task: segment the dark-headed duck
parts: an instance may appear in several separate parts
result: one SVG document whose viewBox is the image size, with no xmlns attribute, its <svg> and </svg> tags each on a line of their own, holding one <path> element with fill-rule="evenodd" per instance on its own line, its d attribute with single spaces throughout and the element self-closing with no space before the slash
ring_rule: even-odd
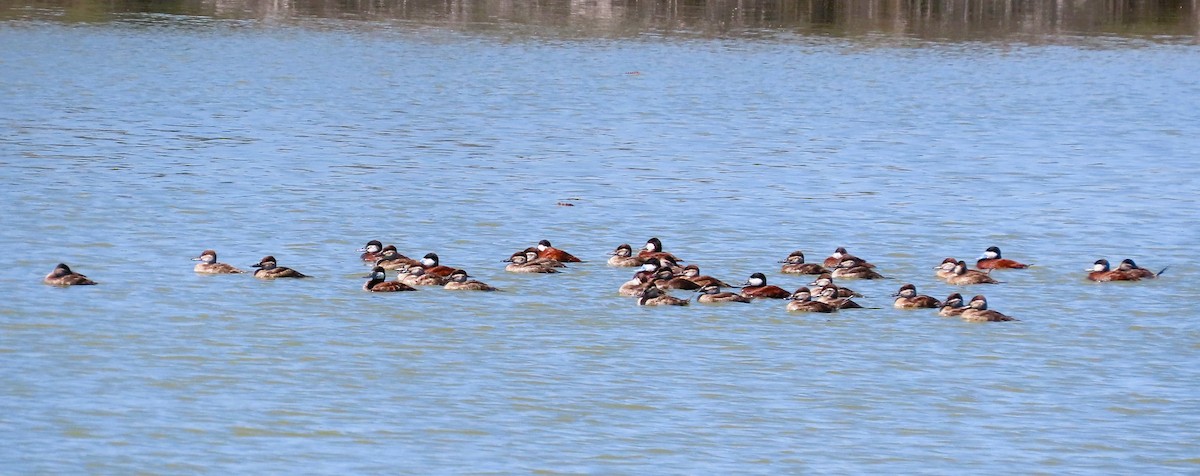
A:
<svg viewBox="0 0 1200 476">
<path fill-rule="evenodd" d="M 356 250 L 363 253 L 360 256 L 361 260 L 365 262 L 377 262 L 381 257 L 379 256 L 383 249 L 383 244 L 377 240 L 370 240 L 364 247 Z"/>
<path fill-rule="evenodd" d="M 73 272 L 65 263 L 60 263 L 43 279 L 43 283 L 58 286 L 85 285 L 95 285 L 96 283 L 88 278 L 84 275 Z"/>
<path fill-rule="evenodd" d="M 426 254 L 421 261 L 420 265 L 424 268 L 425 273 L 441 277 L 445 277 L 452 273 L 456 269 L 448 266 L 440 265 L 438 254 L 430 252 Z"/>
<path fill-rule="evenodd" d="M 644 259 L 653 258 L 666 258 L 673 262 L 677 262 L 682 261 L 670 253 L 663 251 L 663 246 L 661 241 L 656 237 L 651 237 L 646 243 L 643 249 L 639 252 L 638 256 Z"/>
<path fill-rule="evenodd" d="M 958 293 L 952 293 L 943 301 L 942 305 L 939 309 L 939 316 L 946 317 L 958 317 L 967 309 L 964 305 L 962 296 Z"/>
<path fill-rule="evenodd" d="M 260 260 L 260 262 L 251 266 L 259 269 L 255 270 L 253 275 L 257 278 L 264 279 L 289 278 L 306 278 L 307 276 L 293 269 L 285 267 L 278 267 L 276 259 L 272 256 L 268 255 Z"/>
<path fill-rule="evenodd" d="M 817 296 L 815 300 L 832 305 L 840 309 L 845 309 L 864 308 L 861 305 L 847 297 L 839 297 L 840 293 L 838 287 L 832 284 L 822 288 L 821 292 Z"/>
<path fill-rule="evenodd" d="M 671 296 L 653 285 L 642 291 L 637 302 L 638 306 L 659 306 L 663 305 L 684 306 L 688 305 L 690 301 Z"/>
<path fill-rule="evenodd" d="M 985 250 L 984 254 L 978 260 L 976 264 L 978 269 L 1021 269 L 1028 268 L 1028 265 L 1009 259 L 1002 258 L 1000 249 L 994 245 Z"/>
<path fill-rule="evenodd" d="M 832 274 L 833 278 L 858 279 L 881 279 L 885 277 L 871 268 L 862 262 L 854 258 L 845 258 L 833 269 Z"/>
<path fill-rule="evenodd" d="M 823 266 L 831 269 L 836 267 L 846 259 L 850 259 L 858 262 L 863 266 L 873 268 L 874 265 L 862 259 L 848 253 L 845 247 L 838 247 L 833 254 L 832 254 L 823 261 Z"/>
<path fill-rule="evenodd" d="M 743 285 L 741 292 L 742 296 L 757 298 L 788 299 L 792 293 L 791 293 L 777 286 L 767 284 L 766 278 L 763 273 L 753 273 Z"/>
<path fill-rule="evenodd" d="M 201 261 L 194 266 L 194 272 L 205 274 L 236 274 L 245 273 L 245 271 L 226 263 L 221 263 L 217 262 L 217 253 L 213 250 L 204 250 L 199 257 L 192 258 L 193 261 Z"/>
<path fill-rule="evenodd" d="M 370 292 L 388 292 L 415 291 L 416 289 L 399 281 L 386 281 L 386 271 L 383 267 L 375 266 L 370 275 L 365 277 L 370 279 L 363 284 L 363 289 Z"/>
<path fill-rule="evenodd" d="M 388 270 L 398 270 L 415 266 L 422 266 L 421 262 L 400 254 L 394 245 L 387 245 L 377 254 L 378 258 L 376 262 L 376 266 L 381 266 Z"/>
</svg>

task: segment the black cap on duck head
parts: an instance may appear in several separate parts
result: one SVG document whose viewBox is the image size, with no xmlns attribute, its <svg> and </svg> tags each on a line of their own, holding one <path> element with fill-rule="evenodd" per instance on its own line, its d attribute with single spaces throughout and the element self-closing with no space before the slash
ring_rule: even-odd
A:
<svg viewBox="0 0 1200 476">
<path fill-rule="evenodd" d="M 659 252 L 663 251 L 662 243 L 657 237 L 653 237 L 646 241 L 646 249 L 653 252 Z"/>
<path fill-rule="evenodd" d="M 370 275 L 364 277 L 366 278 L 377 279 L 386 279 L 386 271 L 384 267 L 378 266 L 374 266 L 372 270 Z"/>
<path fill-rule="evenodd" d="M 838 247 L 837 249 L 836 247 L 834 254 L 838 256 L 849 254 L 846 248 L 844 247 Z"/>
<path fill-rule="evenodd" d="M 1100 259 L 1095 261 L 1091 270 L 1094 271 L 1110 271 L 1110 266 L 1109 262 L 1105 259 Z"/>
<path fill-rule="evenodd" d="M 422 264 L 428 267 L 438 266 L 439 262 L 439 259 L 437 254 L 432 252 L 425 255 L 422 260 Z"/>
<path fill-rule="evenodd" d="M 371 252 L 373 247 L 376 251 L 382 250 L 383 245 L 379 240 L 371 240 L 363 247 L 357 251 L 362 251 Z"/>
<path fill-rule="evenodd" d="M 961 304 L 963 299 L 962 295 L 959 293 L 953 293 L 947 297 L 944 302 L 945 305 L 951 305 L 955 302 Z"/>
<path fill-rule="evenodd" d="M 551 243 L 547 240 L 543 239 L 538 242 L 538 246 L 539 248 L 543 247 L 547 248 L 552 247 Z"/>
<path fill-rule="evenodd" d="M 662 290 L 655 286 L 651 285 L 640 292 L 638 295 L 647 298 L 652 298 L 657 297 L 662 295 Z"/>
<path fill-rule="evenodd" d="M 895 296 L 902 296 L 908 291 L 915 295 L 916 291 L 915 284 L 907 283 L 902 285 L 897 292 L 892 295 Z"/>
<path fill-rule="evenodd" d="M 1118 268 L 1122 270 L 1139 269 L 1135 262 L 1131 259 L 1125 259 L 1121 261 L 1121 262 Z"/>
<path fill-rule="evenodd" d="M 745 284 L 749 286 L 761 286 L 766 285 L 767 281 L 765 275 L 759 272 L 756 272 L 751 275 Z"/>
<path fill-rule="evenodd" d="M 252 267 L 263 267 L 269 263 L 271 264 L 275 264 L 277 263 L 276 259 L 272 255 L 268 255 L 261 259 L 259 263 L 252 265 Z"/>
<path fill-rule="evenodd" d="M 975 295 L 970 301 L 969 306 L 977 309 L 984 310 L 987 308 L 987 303 L 986 298 L 982 295 Z"/>
<path fill-rule="evenodd" d="M 58 263 L 53 271 L 57 275 L 64 275 L 72 273 L 71 269 L 64 263 Z"/>
<path fill-rule="evenodd" d="M 986 249 L 984 253 L 984 257 L 988 259 L 994 259 L 1001 258 L 1001 250 L 996 246 L 991 246 Z"/>
<path fill-rule="evenodd" d="M 807 287 L 800 287 L 791 294 L 791 299 L 796 300 L 802 300 L 806 298 L 811 297 L 811 290 Z"/>
<path fill-rule="evenodd" d="M 720 292 L 720 286 L 715 283 L 709 283 L 697 289 L 696 292 L 704 294 L 715 294 Z"/>
</svg>

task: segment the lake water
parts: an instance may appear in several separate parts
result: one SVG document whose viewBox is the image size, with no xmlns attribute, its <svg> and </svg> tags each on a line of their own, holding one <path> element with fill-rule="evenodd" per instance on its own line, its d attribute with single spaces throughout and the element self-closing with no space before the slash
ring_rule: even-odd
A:
<svg viewBox="0 0 1200 476">
<path fill-rule="evenodd" d="M 796 28 L 697 29 L 594 23 L 564 29 L 554 20 L 460 22 L 346 12 L 77 11 L 41 4 L 4 10 L 0 36 L 0 466 L 7 474 L 250 473 L 608 473 L 1200 473 L 1200 269 L 1193 260 L 1200 241 L 1200 48 L 1190 19 L 1148 34 L 1003 31 L 957 39 L 879 32 L 820 34 Z M 790 290 L 811 280 L 779 273 L 779 260 L 799 248 L 814 262 L 841 246 L 875 263 L 888 280 L 847 282 L 870 308 L 827 315 L 788 314 L 782 301 L 645 309 L 615 292 L 633 271 L 605 266 L 606 252 L 653 237 L 706 273 L 740 284 L 753 271 Z M 367 294 L 360 289 L 367 270 L 355 250 L 375 238 L 413 257 L 431 252 L 506 292 Z M 907 281 L 935 297 L 978 294 L 1021 322 L 977 324 L 892 308 L 890 294 Z M 1032 269 L 996 272 L 1000 285 L 958 288 L 937 281 L 930 269 L 948 255 L 972 261 L 993 244 Z M 314 278 L 271 283 L 244 276 L 197 276 L 189 259 L 208 247 L 243 269 L 268 254 Z M 550 276 L 505 274 L 502 259 L 544 238 L 586 260 Z M 1096 284 L 1083 279 L 1093 260 L 1128 258 L 1166 274 L 1153 282 Z M 39 282 L 60 261 L 101 283 L 63 290 Z"/>
</svg>

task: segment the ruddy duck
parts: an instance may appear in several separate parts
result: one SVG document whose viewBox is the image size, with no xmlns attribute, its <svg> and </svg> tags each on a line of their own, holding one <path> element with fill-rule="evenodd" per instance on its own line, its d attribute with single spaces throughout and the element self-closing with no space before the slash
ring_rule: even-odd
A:
<svg viewBox="0 0 1200 476">
<path fill-rule="evenodd" d="M 959 260 L 954 267 L 954 274 L 946 279 L 947 283 L 954 285 L 989 284 L 995 284 L 1000 282 L 992 278 L 986 273 L 980 271 L 967 269 L 965 261 Z"/>
<path fill-rule="evenodd" d="M 811 291 L 806 287 L 801 287 L 794 292 L 790 297 L 791 301 L 786 305 L 786 310 L 790 312 L 812 312 L 829 313 L 837 311 L 838 307 L 834 305 L 819 301 L 815 301 L 811 299 Z"/>
<path fill-rule="evenodd" d="M 1132 259 L 1124 259 L 1119 266 L 1117 270 L 1140 279 L 1155 279 L 1166 271 L 1167 267 L 1164 267 L 1163 269 L 1156 273 L 1148 269 L 1139 267 Z"/>
<path fill-rule="evenodd" d="M 192 258 L 193 261 L 201 261 L 194 266 L 194 272 L 205 274 L 236 274 L 245 273 L 245 271 L 225 263 L 218 263 L 215 250 L 204 250 L 199 257 Z"/>
<path fill-rule="evenodd" d="M 383 267 L 375 266 L 370 275 L 365 277 L 370 279 L 363 284 L 363 289 L 370 292 L 388 292 L 415 291 L 416 289 L 399 281 L 386 281 L 386 271 Z"/>
<path fill-rule="evenodd" d="M 1028 265 L 1009 259 L 1005 259 L 1001 257 L 1001 252 L 999 248 L 995 246 L 991 246 L 985 250 L 984 255 L 978 259 L 976 265 L 978 269 L 1023 269 L 1028 268 Z"/>
<path fill-rule="evenodd" d="M 993 310 L 987 309 L 987 302 L 985 297 L 981 295 L 973 297 L 966 309 L 962 313 L 960 317 L 965 321 L 976 322 L 993 322 L 1016 321 L 1016 319 Z"/>
<path fill-rule="evenodd" d="M 685 306 L 689 304 L 688 300 L 678 298 L 668 295 L 657 287 L 651 286 L 642 291 L 637 302 L 638 306 L 658 306 L 662 305 Z"/>
<path fill-rule="evenodd" d="M 645 259 L 652 258 L 666 258 L 673 262 L 677 262 L 682 261 L 670 253 L 663 251 L 662 241 L 655 237 L 651 237 L 646 243 L 643 250 L 639 252 L 638 257 Z"/>
<path fill-rule="evenodd" d="M 429 274 L 441 277 L 445 277 L 452 273 L 456 268 L 440 265 L 438 255 L 435 253 L 427 253 L 422 259 L 420 264 L 424 269 L 426 274 Z"/>
<path fill-rule="evenodd" d="M 963 304 L 963 297 L 958 293 L 951 293 L 943 302 L 938 314 L 943 317 L 958 317 L 967 309 Z"/>
<path fill-rule="evenodd" d="M 825 303 L 834 306 L 839 309 L 847 309 L 862 308 L 864 307 L 849 298 L 840 297 L 839 287 L 832 285 L 825 286 L 816 298 L 817 301 Z"/>
<path fill-rule="evenodd" d="M 833 254 L 826 258 L 823 263 L 823 266 L 831 269 L 837 266 L 845 260 L 849 259 L 857 262 L 861 265 L 870 268 L 876 267 L 874 265 L 862 259 L 852 255 L 850 255 L 844 247 L 838 247 Z"/>
<path fill-rule="evenodd" d="M 545 274 L 554 273 L 559 273 L 558 269 L 551 267 L 536 264 L 528 263 L 526 254 L 523 252 L 517 252 L 504 261 L 511 263 L 505 266 L 505 271 L 516 273 L 541 273 Z"/>
<path fill-rule="evenodd" d="M 620 244 L 614 251 L 609 254 L 613 255 L 608 259 L 607 264 L 614 267 L 636 267 L 640 266 L 645 262 L 644 258 L 632 256 L 632 247 L 628 244 Z"/>
<path fill-rule="evenodd" d="M 903 309 L 920 308 L 937 308 L 941 307 L 942 303 L 933 297 L 925 295 L 918 295 L 914 284 L 903 284 L 895 295 L 894 307 Z"/>
<path fill-rule="evenodd" d="M 859 279 L 881 279 L 885 277 L 854 258 L 845 258 L 832 271 L 833 278 Z"/>
<path fill-rule="evenodd" d="M 285 267 L 278 267 L 276 259 L 272 256 L 268 255 L 260 260 L 260 262 L 251 266 L 259 269 L 254 271 L 253 275 L 257 278 L 264 279 L 289 278 L 306 278 L 307 276 L 293 269 Z"/>
<path fill-rule="evenodd" d="M 760 298 L 785 299 L 791 297 L 791 293 L 777 286 L 767 284 L 766 278 L 763 273 L 753 273 L 743 286 L 741 293 L 745 297 Z"/>
<path fill-rule="evenodd" d="M 65 263 L 59 263 L 52 272 L 45 276 L 43 283 L 58 286 L 85 285 L 93 285 L 98 284 L 91 280 L 84 275 L 73 272 Z"/>
<path fill-rule="evenodd" d="M 812 293 L 819 296 L 822 290 L 826 287 L 832 286 L 837 289 L 839 293 L 839 297 L 847 298 L 850 297 L 863 297 L 863 295 L 849 288 L 834 285 L 833 278 L 831 273 L 824 273 L 811 283 L 809 283 L 809 286 L 814 286 Z"/>
<path fill-rule="evenodd" d="M 751 302 L 752 298 L 735 293 L 729 292 L 722 292 L 719 285 L 711 283 L 700 287 L 696 292 L 699 293 L 697 300 L 702 303 L 739 302 L 746 303 Z"/>
<path fill-rule="evenodd" d="M 446 277 L 429 274 L 426 269 L 419 266 L 408 267 L 399 277 L 400 281 L 410 286 L 444 286 L 446 283 Z"/>
<path fill-rule="evenodd" d="M 524 250 L 523 252 L 526 256 L 526 262 L 529 264 L 541 265 L 542 266 L 558 268 L 566 268 L 567 265 L 557 260 L 551 259 L 552 258 L 541 257 L 536 247 L 531 247 Z"/>
<path fill-rule="evenodd" d="M 830 271 L 823 266 L 816 263 L 805 263 L 805 257 L 802 251 L 798 250 L 788 255 L 786 259 L 782 261 L 781 273 L 790 274 L 804 274 L 819 275 Z"/>
<path fill-rule="evenodd" d="M 636 274 L 632 278 L 621 285 L 618 290 L 618 294 L 625 296 L 639 296 L 643 290 L 653 285 L 653 274 L 643 274 L 640 272 Z"/>
<path fill-rule="evenodd" d="M 410 267 L 422 265 L 420 261 L 410 258 L 399 253 L 394 245 L 388 245 L 377 254 L 378 258 L 376 262 L 376 266 L 381 266 L 388 270 L 398 270 Z"/>
<path fill-rule="evenodd" d="M 704 275 L 700 275 L 700 270 L 698 265 L 693 264 L 682 267 L 682 276 L 692 281 L 701 286 L 705 286 L 711 284 L 715 284 L 721 287 L 732 287 L 731 285 L 711 276 Z"/>
<path fill-rule="evenodd" d="M 934 267 L 936 276 L 940 279 L 946 280 L 955 274 L 954 269 L 957 264 L 958 260 L 952 257 L 946 257 L 938 267 Z"/>
<path fill-rule="evenodd" d="M 358 251 L 363 252 L 360 257 L 363 262 L 377 262 L 380 258 L 380 254 L 383 248 L 383 246 L 381 242 L 377 240 L 370 240 L 364 247 L 357 250 Z"/>
<path fill-rule="evenodd" d="M 570 262 L 581 262 L 581 260 L 567 252 L 560 249 L 554 248 L 548 240 L 540 240 L 537 246 L 538 254 L 539 258 L 545 258 L 565 263 Z"/>
<path fill-rule="evenodd" d="M 448 290 L 488 291 L 497 291 L 498 289 L 492 286 L 477 280 L 471 279 L 467 272 L 460 269 L 450 274 L 444 288 Z"/>
<path fill-rule="evenodd" d="M 1145 278 L 1154 278 L 1166 271 L 1166 268 L 1156 274 L 1149 270 L 1137 266 L 1132 260 L 1128 259 L 1122 261 L 1117 270 L 1111 270 L 1108 260 L 1100 259 L 1095 262 L 1093 266 L 1089 271 L 1087 279 L 1098 282 L 1123 281 L 1138 281 Z"/>
</svg>

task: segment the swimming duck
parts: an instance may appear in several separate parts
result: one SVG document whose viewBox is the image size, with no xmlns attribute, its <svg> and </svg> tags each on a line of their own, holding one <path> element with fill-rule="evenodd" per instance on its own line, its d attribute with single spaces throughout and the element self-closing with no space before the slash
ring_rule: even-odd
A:
<svg viewBox="0 0 1200 476">
<path fill-rule="evenodd" d="M 377 258 L 375 265 L 383 267 L 387 270 L 401 270 L 408 267 L 418 266 L 422 266 L 421 262 L 403 255 L 399 253 L 394 245 L 388 245 L 376 254 Z"/>
<path fill-rule="evenodd" d="M 644 263 L 645 259 L 637 256 L 632 256 L 632 247 L 628 244 L 620 244 L 614 251 L 609 254 L 613 255 L 608 259 L 607 264 L 614 267 L 635 267 L 640 266 Z"/>
<path fill-rule="evenodd" d="M 557 248 L 553 247 L 549 241 L 544 239 L 539 241 L 537 248 L 539 253 L 539 257 L 553 260 L 564 263 L 573 262 L 581 262 L 581 260 L 567 252 Z"/>
<path fill-rule="evenodd" d="M 829 313 L 837 311 L 838 307 L 835 305 L 819 301 L 812 300 L 811 291 L 806 287 L 801 287 L 791 295 L 790 300 L 785 309 L 790 312 L 812 312 Z"/>
<path fill-rule="evenodd" d="M 954 267 L 954 274 L 946 279 L 947 283 L 954 285 L 989 284 L 995 284 L 1000 282 L 992 278 L 986 273 L 980 271 L 967 269 L 965 261 L 959 260 Z"/>
<path fill-rule="evenodd" d="M 945 280 L 955 275 L 954 269 L 957 264 L 958 260 L 952 257 L 948 257 L 943 260 L 939 266 L 934 267 L 936 276 L 940 279 Z"/>
<path fill-rule="evenodd" d="M 1028 268 L 1028 265 L 1009 259 L 1002 258 L 1000 249 L 994 245 L 985 250 L 984 255 L 979 258 L 976 264 L 978 269 L 1023 269 Z"/>
<path fill-rule="evenodd" d="M 783 263 L 781 267 L 781 273 L 790 274 L 804 274 L 819 275 L 830 271 L 820 264 L 814 263 L 805 263 L 805 257 L 802 251 L 798 250 L 788 255 L 786 259 L 779 263 Z"/>
<path fill-rule="evenodd" d="M 861 265 L 870 268 L 874 268 L 875 266 L 867 261 L 850 254 L 848 252 L 845 247 L 838 247 L 833 254 L 832 254 L 823 261 L 823 266 L 831 269 L 837 266 L 845 260 L 849 259 L 857 262 Z"/>
<path fill-rule="evenodd" d="M 711 276 L 704 275 L 700 275 L 700 269 L 698 265 L 690 264 L 682 268 L 682 277 L 692 281 L 701 286 L 705 286 L 709 284 L 715 284 L 721 287 L 732 287 L 731 285 Z"/>
<path fill-rule="evenodd" d="M 426 274 L 429 274 L 441 277 L 445 277 L 452 273 L 456 268 L 440 265 L 438 254 L 430 252 L 426 254 L 421 261 L 421 265 L 424 269 Z"/>
<path fill-rule="evenodd" d="M 856 279 L 881 279 L 885 277 L 871 268 L 854 258 L 845 258 L 833 269 L 832 274 L 833 278 Z"/>
<path fill-rule="evenodd" d="M 663 250 L 662 242 L 657 237 L 653 237 L 648 240 L 641 251 L 639 251 L 638 257 L 645 259 L 652 258 L 666 258 L 675 263 L 682 261 L 672 254 L 664 251 Z"/>
<path fill-rule="evenodd" d="M 65 263 L 60 263 L 43 279 L 43 283 L 58 286 L 85 285 L 94 285 L 98 283 L 91 280 L 84 275 L 73 272 Z"/>
<path fill-rule="evenodd" d="M 383 267 L 375 266 L 370 275 L 365 277 L 370 279 L 363 284 L 363 290 L 371 292 L 388 292 L 415 291 L 416 289 L 399 281 L 386 281 L 386 271 Z"/>
<path fill-rule="evenodd" d="M 951 293 L 943 302 L 938 314 L 943 317 L 958 317 L 967 309 L 963 303 L 963 297 L 958 293 Z"/>
<path fill-rule="evenodd" d="M 361 260 L 367 262 L 375 262 L 379 260 L 383 246 L 381 242 L 377 240 L 370 240 L 364 247 L 356 250 L 363 253 L 360 256 Z"/>
<path fill-rule="evenodd" d="M 451 273 L 448 278 L 444 288 L 448 290 L 490 291 L 497 291 L 498 289 L 485 283 L 470 278 L 466 271 L 460 269 Z"/>
<path fill-rule="evenodd" d="M 221 263 L 217 262 L 217 253 L 213 250 L 204 250 L 199 257 L 192 258 L 193 261 L 201 261 L 194 266 L 194 272 L 205 274 L 238 274 L 245 273 L 245 271 L 235 267 L 226 263 Z"/>
<path fill-rule="evenodd" d="M 752 301 L 752 298 L 735 293 L 729 292 L 722 292 L 719 285 L 711 282 L 695 291 L 699 293 L 698 302 L 705 303 L 738 302 L 747 303 Z"/>
<path fill-rule="evenodd" d="M 901 286 L 895 295 L 894 307 L 903 309 L 922 308 L 938 308 L 942 306 L 942 303 L 933 297 L 925 295 L 918 295 L 914 284 L 909 283 Z"/>
<path fill-rule="evenodd" d="M 863 297 L 863 295 L 849 288 L 840 286 L 834 285 L 833 278 L 831 273 L 823 273 L 808 286 L 813 286 L 812 291 L 812 295 L 819 296 L 825 287 L 832 286 L 837 289 L 839 294 L 837 297 L 849 298 L 850 297 Z"/>
<path fill-rule="evenodd" d="M 517 252 L 504 261 L 510 263 L 505 267 L 505 271 L 515 273 L 544 273 L 542 274 L 559 273 L 558 269 L 551 267 L 536 264 L 528 263 L 526 254 L 523 252 Z"/>
<path fill-rule="evenodd" d="M 662 305 L 685 306 L 689 304 L 688 300 L 678 298 L 668 295 L 657 287 L 651 286 L 642 291 L 637 302 L 638 306 L 658 306 Z"/>
<path fill-rule="evenodd" d="M 410 286 L 444 286 L 446 283 L 446 277 L 441 276 L 428 273 L 427 269 L 420 266 L 413 266 L 405 269 L 398 277 L 401 282 Z"/>
<path fill-rule="evenodd" d="M 767 284 L 766 278 L 763 273 L 753 273 L 743 286 L 741 293 L 745 297 L 760 298 L 785 299 L 789 298 L 792 294 L 777 286 Z"/>
<path fill-rule="evenodd" d="M 260 260 L 260 262 L 251 266 L 259 269 L 254 271 L 253 275 L 257 278 L 264 279 L 289 278 L 306 278 L 307 276 L 293 269 L 285 267 L 278 267 L 276 259 L 272 256 L 268 255 Z"/>
<path fill-rule="evenodd" d="M 963 320 L 973 322 L 993 322 L 1016 321 L 1016 319 L 993 310 L 987 309 L 987 302 L 985 297 L 981 295 L 976 295 L 970 302 L 967 307 L 960 316 Z"/>
<path fill-rule="evenodd" d="M 825 286 L 815 299 L 818 301 L 834 306 L 839 309 L 845 309 L 864 308 L 861 305 L 849 298 L 839 297 L 840 293 L 837 286 L 832 285 Z"/>
</svg>

